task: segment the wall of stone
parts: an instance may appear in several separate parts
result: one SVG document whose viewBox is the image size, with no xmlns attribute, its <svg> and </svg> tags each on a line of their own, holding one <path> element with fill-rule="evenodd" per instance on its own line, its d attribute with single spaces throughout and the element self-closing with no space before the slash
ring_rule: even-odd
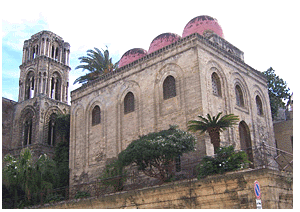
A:
<svg viewBox="0 0 300 212">
<path fill-rule="evenodd" d="M 274 127 L 274 131 L 276 143 L 276 147 L 281 150 L 284 150 L 279 152 L 278 151 L 279 156 L 276 160 L 280 165 L 280 169 L 284 169 L 290 171 L 294 170 L 293 169 L 293 163 L 292 163 L 287 167 L 285 166 L 287 166 L 289 162 L 293 161 L 293 119 L 289 119 L 288 120 L 274 123 L 273 125 Z M 291 118 L 292 118 L 292 111 L 291 113 Z"/>
<path fill-rule="evenodd" d="M 15 109 L 16 102 L 2 97 L 2 160 L 4 156 L 9 153 L 9 150 L 11 146 L 12 134 L 13 124 L 13 120 Z"/>
<path fill-rule="evenodd" d="M 173 183 L 167 183 L 160 186 L 153 187 L 136 190 L 117 193 L 104 196 L 78 200 L 72 200 L 50 205 L 49 204 L 38 208 L 53 209 L 89 209 L 93 208 L 104 209 L 121 209 L 125 208 L 154 209 L 166 209 L 183 208 L 188 209 L 192 208 L 203 209 L 256 209 L 256 198 L 254 192 L 254 183 L 257 179 L 261 188 L 262 209 L 280 209 L 284 208 L 293 209 L 293 178 L 285 173 L 266 169 L 259 169 L 255 170 L 248 170 L 228 173 L 223 175 L 210 176 L 200 180 L 182 181 L 177 181 Z"/>
<path fill-rule="evenodd" d="M 71 127 L 70 150 L 70 183 L 86 183 L 98 177 L 108 158 L 116 157 L 133 140 L 144 134 L 155 131 L 166 129 L 171 125 L 178 125 L 180 129 L 186 130 L 188 121 L 194 119 L 199 115 L 205 115 L 209 113 L 215 115 L 220 112 L 224 114 L 232 113 L 239 116 L 240 120 L 245 122 L 249 128 L 252 146 L 259 144 L 263 141 L 275 147 L 266 80 L 262 75 L 240 60 L 236 60 L 228 52 L 224 53 L 218 48 L 204 42 L 196 36 L 183 39 L 183 41 L 146 56 L 135 63 L 122 67 L 123 71 L 108 78 L 85 85 L 71 93 Z M 213 154 L 213 148 L 208 135 L 197 136 L 196 153 L 185 157 L 200 157 Z M 234 145 L 237 150 L 241 148 L 238 125 L 221 134 L 221 146 L 228 145 Z M 167 100 L 163 100 L 163 83 L 168 75 L 174 76 L 176 83 L 176 96 Z M 133 92 L 135 100 L 135 111 L 124 115 L 124 98 L 128 92 Z M 211 77 L 214 72 L 220 77 L 222 94 L 219 96 L 213 95 Z M 93 127 L 91 121 L 91 113 L 96 104 L 101 108 L 101 123 Z M 236 104 L 235 84 L 240 86 L 243 92 L 245 105 L 241 107 Z M 258 116 L 255 99 L 257 95 L 261 98 L 264 114 Z M 85 179 L 79 180 L 80 176 L 89 176 Z"/>
</svg>

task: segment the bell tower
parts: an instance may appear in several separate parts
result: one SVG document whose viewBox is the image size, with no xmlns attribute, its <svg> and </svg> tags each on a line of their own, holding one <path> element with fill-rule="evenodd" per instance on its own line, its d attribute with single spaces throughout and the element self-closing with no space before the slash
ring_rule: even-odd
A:
<svg viewBox="0 0 300 212">
<path fill-rule="evenodd" d="M 40 95 L 62 102 L 67 103 L 68 99 L 69 72 L 70 70 L 69 63 L 70 45 L 57 35 L 49 31 L 41 31 L 24 42 L 23 50 L 22 65 L 20 65 L 19 95 L 19 102 L 33 98 Z"/>
<path fill-rule="evenodd" d="M 21 149 L 27 147 L 33 150 L 36 156 L 45 153 L 51 156 L 53 154 L 55 144 L 60 141 L 59 135 L 57 134 L 55 126 L 55 119 L 58 114 L 68 114 L 70 110 L 68 102 L 69 73 L 71 69 L 69 66 L 70 45 L 59 36 L 49 31 L 42 31 L 33 35 L 30 39 L 24 41 L 22 63 L 20 66 L 19 91 L 18 101 L 15 107 L 13 122 L 13 134 L 10 147 L 12 155 L 18 155 Z"/>
</svg>

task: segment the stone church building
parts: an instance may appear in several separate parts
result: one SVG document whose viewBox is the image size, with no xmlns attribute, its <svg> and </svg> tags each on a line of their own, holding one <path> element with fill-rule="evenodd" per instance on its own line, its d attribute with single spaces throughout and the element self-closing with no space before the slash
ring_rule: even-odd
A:
<svg viewBox="0 0 300 212">
<path fill-rule="evenodd" d="M 153 39 L 148 50 L 133 48 L 126 52 L 119 61 L 119 68 L 114 72 L 105 75 L 96 80 L 86 84 L 71 92 L 71 126 L 70 149 L 70 186 L 93 181 L 100 175 L 108 159 L 116 157 L 133 140 L 142 135 L 166 129 L 171 125 L 178 125 L 180 129 L 187 130 L 187 122 L 200 115 L 204 116 L 208 113 L 215 116 L 220 112 L 227 114 L 232 113 L 239 116 L 240 121 L 238 125 L 227 130 L 221 134 L 221 146 L 234 145 L 236 149 L 247 150 L 249 158 L 253 161 L 252 147 L 264 142 L 275 147 L 275 142 L 266 80 L 262 73 L 254 69 L 244 62 L 244 53 L 224 38 L 223 31 L 217 20 L 208 16 L 198 16 L 193 19 L 184 27 L 182 36 L 172 33 L 164 33 Z M 213 154 L 213 147 L 207 134 L 201 136 L 197 133 L 196 151 L 183 155 L 181 161 Z"/>
<path fill-rule="evenodd" d="M 199 16 L 194 18 L 184 27 L 182 36 L 172 33 L 164 33 L 159 35 L 151 42 L 148 50 L 134 48 L 124 53 L 120 60 L 118 69 L 82 86 L 71 92 L 71 106 L 68 105 L 69 67 L 70 45 L 57 35 L 48 31 L 41 31 L 24 42 L 22 63 L 20 67 L 19 96 L 18 102 L 2 98 L 3 112 L 3 154 L 10 153 L 17 156 L 22 148 L 27 147 L 31 148 L 37 156 L 43 153 L 52 155 L 57 138 L 54 127 L 56 115 L 70 113 L 71 117 L 69 164 L 70 170 L 70 186 L 91 182 L 97 179 L 109 159 L 115 158 L 132 141 L 142 135 L 167 129 L 171 125 L 178 125 L 180 129 L 187 130 L 188 121 L 196 119 L 198 115 L 206 116 L 206 114 L 216 115 L 221 111 L 223 115 L 232 113 L 239 116 L 239 124 L 221 133 L 221 146 L 234 145 L 235 149 L 247 150 L 249 158 L 253 161 L 252 147 L 259 145 L 264 141 L 269 145 L 275 147 L 275 142 L 266 80 L 263 74 L 244 63 L 244 53 L 225 39 L 222 29 L 217 20 L 208 16 Z M 213 146 L 208 135 L 194 134 L 197 138 L 196 151 L 182 156 L 181 161 L 183 166 L 185 161 L 194 159 L 213 154 Z"/>
<path fill-rule="evenodd" d="M 19 156 L 21 149 L 27 147 L 33 150 L 35 158 L 44 153 L 52 156 L 54 152 L 54 146 L 58 139 L 58 135 L 55 132 L 55 116 L 59 114 L 66 114 L 70 113 L 70 106 L 67 104 L 68 100 L 69 72 L 71 69 L 69 66 L 69 61 L 70 45 L 57 35 L 49 31 L 42 31 L 32 36 L 29 40 L 24 41 L 22 63 L 20 66 L 19 91 L 18 103 L 2 97 L 2 131 L 3 129 L 2 138 L 2 152 L 4 157 L 6 153 L 10 153 L 15 156 Z"/>
</svg>

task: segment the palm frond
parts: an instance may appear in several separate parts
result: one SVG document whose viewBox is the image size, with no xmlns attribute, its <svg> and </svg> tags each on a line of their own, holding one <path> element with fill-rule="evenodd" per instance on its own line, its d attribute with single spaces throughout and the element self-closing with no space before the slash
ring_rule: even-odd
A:
<svg viewBox="0 0 300 212">
<path fill-rule="evenodd" d="M 113 64 L 112 60 L 113 59 L 109 57 L 109 53 L 108 49 L 104 50 L 102 48 L 102 52 L 100 49 L 96 48 L 87 50 L 87 56 L 82 56 L 77 59 L 79 59 L 81 64 L 74 68 L 77 69 L 82 69 L 82 72 L 83 71 L 87 70 L 89 73 L 83 76 L 78 77 L 74 82 L 74 84 L 79 83 L 86 83 L 97 78 L 106 73 L 114 71 L 118 66 L 118 63 Z"/>
</svg>

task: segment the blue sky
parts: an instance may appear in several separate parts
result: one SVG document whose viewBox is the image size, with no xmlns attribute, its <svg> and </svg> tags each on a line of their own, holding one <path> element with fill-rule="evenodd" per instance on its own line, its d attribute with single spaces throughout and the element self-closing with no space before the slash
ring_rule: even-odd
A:
<svg viewBox="0 0 300 212">
<path fill-rule="evenodd" d="M 296 88 L 295 74 L 300 69 L 296 63 L 299 59 L 300 42 L 297 41 L 298 22 L 300 18 L 297 8 L 297 1 L 271 1 L 267 0 L 240 1 L 186 1 L 178 3 L 171 1 L 103 1 L 85 1 L 83 5 L 82 1 L 53 1 L 46 3 L 30 1 L 10 1 L 1 5 L 2 25 L 2 96 L 17 101 L 18 97 L 18 89 L 19 67 L 21 63 L 23 42 L 28 39 L 34 34 L 42 30 L 49 30 L 60 36 L 71 45 L 70 64 L 71 68 L 70 77 L 70 92 L 81 85 L 73 85 L 74 80 L 84 73 L 80 70 L 74 70 L 79 63 L 78 57 L 85 55 L 87 50 L 96 47 L 104 49 L 107 45 L 115 63 L 119 60 L 123 53 L 132 48 L 143 48 L 147 50 L 152 40 L 161 33 L 172 32 L 181 35 L 186 24 L 193 18 L 200 15 L 209 15 L 218 19 L 225 35 L 225 39 L 244 52 L 245 62 L 252 67 L 262 72 L 272 66 L 276 73 L 287 82 L 293 92 Z"/>
</svg>

